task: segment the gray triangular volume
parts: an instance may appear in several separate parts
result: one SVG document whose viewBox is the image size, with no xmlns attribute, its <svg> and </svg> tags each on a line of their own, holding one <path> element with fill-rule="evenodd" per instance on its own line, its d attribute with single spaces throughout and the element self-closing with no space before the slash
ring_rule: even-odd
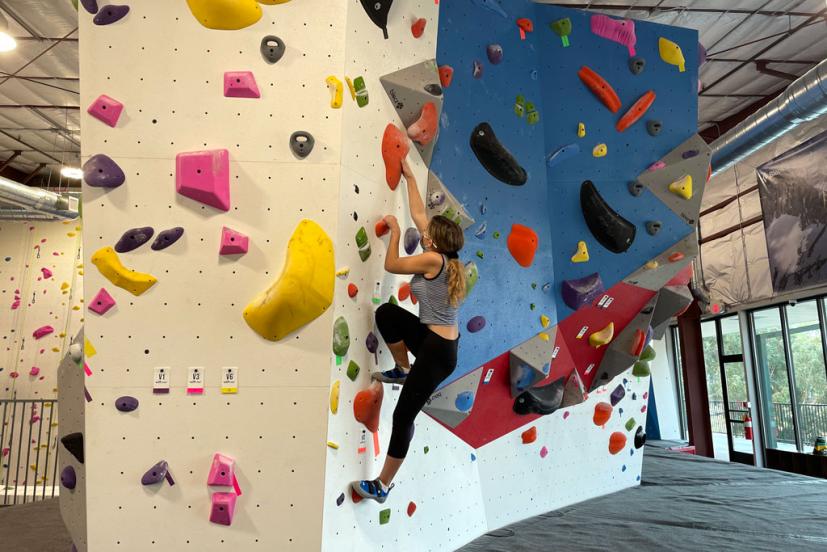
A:
<svg viewBox="0 0 827 552">
<path fill-rule="evenodd" d="M 661 160 L 666 166 L 656 170 L 648 170 L 642 173 L 637 177 L 637 181 L 645 186 L 660 200 L 688 224 L 694 226 L 697 220 L 711 157 L 711 150 L 707 143 L 700 136 L 696 134 L 674 149 Z M 691 176 L 693 192 L 691 198 L 687 200 L 669 191 L 670 184 L 687 176 Z"/>
<path fill-rule="evenodd" d="M 453 195 L 436 175 L 429 171 L 427 190 L 426 204 L 427 214 L 429 218 L 438 215 L 442 215 L 458 223 L 463 229 L 467 229 L 475 222 L 464 207 Z"/>
<path fill-rule="evenodd" d="M 576 369 L 573 369 L 565 385 L 563 396 L 560 407 L 562 408 L 572 406 L 583 403 L 587 398 L 587 394 L 585 391 L 584 385 Z"/>
<path fill-rule="evenodd" d="M 476 394 L 482 374 L 483 366 L 436 391 L 428 400 L 422 410 L 427 414 L 450 428 L 454 428 L 471 414 Z"/>
<path fill-rule="evenodd" d="M 653 291 L 659 290 L 689 264 L 694 259 L 698 252 L 698 245 L 696 236 L 693 232 L 653 259 L 657 264 L 656 268 L 641 267 L 625 279 L 625 283 Z M 679 253 L 684 256 L 679 260 L 670 262 L 669 257 Z"/>
<path fill-rule="evenodd" d="M 681 286 L 666 286 L 660 292 L 659 298 L 652 315 L 651 326 L 658 327 L 668 321 L 679 312 L 686 308 L 694 300 L 687 285 Z"/>
<path fill-rule="evenodd" d="M 423 106 L 431 101 L 437 109 L 437 122 L 441 114 L 443 97 L 437 68 L 435 60 L 429 60 L 380 77 L 380 81 L 398 114 L 402 123 L 406 129 L 419 119 Z M 437 137 L 434 137 L 427 145 L 423 146 L 416 142 L 414 144 L 425 164 L 429 167 Z"/>
<path fill-rule="evenodd" d="M 509 362 L 511 389 L 511 397 L 516 397 L 539 382 L 545 379 L 549 374 L 557 331 L 557 325 L 537 335 L 511 349 L 509 353 Z"/>
</svg>

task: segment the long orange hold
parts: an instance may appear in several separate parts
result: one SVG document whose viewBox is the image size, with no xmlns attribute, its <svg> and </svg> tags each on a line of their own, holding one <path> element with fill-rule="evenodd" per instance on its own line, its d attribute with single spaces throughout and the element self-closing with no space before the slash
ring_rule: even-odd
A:
<svg viewBox="0 0 827 552">
<path fill-rule="evenodd" d="M 655 99 L 656 95 L 653 90 L 649 90 L 634 103 L 626 112 L 616 124 L 616 130 L 621 133 L 631 126 L 641 118 L 651 106 Z"/>
<path fill-rule="evenodd" d="M 578 73 L 579 78 L 591 91 L 612 113 L 616 113 L 621 107 L 621 102 L 616 92 L 606 80 L 587 66 L 582 66 Z"/>
</svg>

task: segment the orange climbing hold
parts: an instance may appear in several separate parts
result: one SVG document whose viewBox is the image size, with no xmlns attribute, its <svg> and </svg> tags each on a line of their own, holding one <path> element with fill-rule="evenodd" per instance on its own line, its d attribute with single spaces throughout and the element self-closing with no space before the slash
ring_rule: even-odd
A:
<svg viewBox="0 0 827 552">
<path fill-rule="evenodd" d="M 524 267 L 528 267 L 532 264 L 538 245 L 538 237 L 534 230 L 526 226 L 519 224 L 513 224 L 507 240 L 507 246 L 510 253 L 520 266 Z"/>
<path fill-rule="evenodd" d="M 379 427 L 379 419 L 383 397 L 383 386 L 381 382 L 374 382 L 367 388 L 357 393 L 353 401 L 354 415 L 356 420 L 362 423 L 372 433 L 377 432 Z"/>
<path fill-rule="evenodd" d="M 437 108 L 433 102 L 427 102 L 423 107 L 421 113 L 420 118 L 407 129 L 407 133 L 410 138 L 421 145 L 426 145 L 430 143 L 436 135 L 438 127 L 438 123 Z"/>
<path fill-rule="evenodd" d="M 675 252 L 668 257 L 668 260 L 673 263 L 676 262 L 683 260 L 685 257 L 683 253 L 681 252 Z"/>
<path fill-rule="evenodd" d="M 356 504 L 362 501 L 363 499 L 360 495 L 356 493 L 356 491 L 351 488 L 351 495 L 352 501 L 355 505 Z"/>
<path fill-rule="evenodd" d="M 401 176 L 401 162 L 407 155 L 409 151 L 409 144 L 405 134 L 401 131 L 393 124 L 388 124 L 383 135 L 382 148 L 382 153 L 386 171 L 386 181 L 391 190 L 395 190 L 399 183 Z"/>
<path fill-rule="evenodd" d="M 607 423 L 611 416 L 613 411 L 613 407 L 608 403 L 604 402 L 600 402 L 595 405 L 593 420 L 594 424 L 598 426 L 603 426 Z"/>
<path fill-rule="evenodd" d="M 656 97 L 654 91 L 649 90 L 634 103 L 616 124 L 616 130 L 621 133 L 631 126 L 641 118 L 651 106 Z"/>
<path fill-rule="evenodd" d="M 403 282 L 400 286 L 397 295 L 398 300 L 403 301 L 411 297 L 411 290 L 409 282 Z"/>
<path fill-rule="evenodd" d="M 389 227 L 384 218 L 376 223 L 375 228 L 375 233 L 377 237 L 381 237 L 389 232 Z"/>
<path fill-rule="evenodd" d="M 626 444 L 627 438 L 625 434 L 621 432 L 613 432 L 610 437 L 609 442 L 609 450 L 610 454 L 615 455 L 622 451 Z"/>
<path fill-rule="evenodd" d="M 420 19 L 415 20 L 411 27 L 411 31 L 414 38 L 419 38 L 423 35 L 426 25 L 427 21 L 423 18 L 418 18 Z"/>
<path fill-rule="evenodd" d="M 347 289 L 348 297 L 353 298 L 358 294 L 358 288 L 355 284 L 351 283 L 349 283 Z"/>
<path fill-rule="evenodd" d="M 454 69 L 449 65 L 443 65 L 438 67 L 440 82 L 443 88 L 447 88 L 451 85 Z"/>
<path fill-rule="evenodd" d="M 610 84 L 597 73 L 587 66 L 582 66 L 578 73 L 579 78 L 590 90 L 612 113 L 616 113 L 621 106 L 621 102 L 617 94 Z"/>
<path fill-rule="evenodd" d="M 415 512 L 417 508 L 416 504 L 415 503 L 411 501 L 408 506 L 407 509 L 407 516 L 412 517 Z"/>
<path fill-rule="evenodd" d="M 529 444 L 535 442 L 537 438 L 537 430 L 536 426 L 532 426 L 532 427 L 525 431 L 521 435 L 523 444 Z"/>
</svg>

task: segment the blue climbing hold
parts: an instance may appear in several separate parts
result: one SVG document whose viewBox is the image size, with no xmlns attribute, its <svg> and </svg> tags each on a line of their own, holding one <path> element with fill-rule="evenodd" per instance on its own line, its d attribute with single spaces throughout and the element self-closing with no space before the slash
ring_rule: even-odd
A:
<svg viewBox="0 0 827 552">
<path fill-rule="evenodd" d="M 461 412 L 468 412 L 472 408 L 474 401 L 474 393 L 470 391 L 465 391 L 458 394 L 455 400 L 455 407 Z"/>
<path fill-rule="evenodd" d="M 471 453 L 471 462 L 476 461 L 476 457 L 474 453 Z"/>
<path fill-rule="evenodd" d="M 560 148 L 547 156 L 546 165 L 550 168 L 576 155 L 580 152 L 580 147 L 576 142 L 560 147 Z"/>
</svg>

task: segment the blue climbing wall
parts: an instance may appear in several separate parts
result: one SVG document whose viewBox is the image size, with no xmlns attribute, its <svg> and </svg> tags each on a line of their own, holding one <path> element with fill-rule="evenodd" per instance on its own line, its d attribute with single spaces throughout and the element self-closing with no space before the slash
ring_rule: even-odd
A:
<svg viewBox="0 0 827 552">
<path fill-rule="evenodd" d="M 462 260 L 477 263 L 481 278 L 461 310 L 461 325 L 478 314 L 486 317 L 487 327 L 475 335 L 463 330 L 461 360 L 450 382 L 541 331 L 540 316 L 546 314 L 554 325 L 572 312 L 560 299 L 560 282 L 599 271 L 607 289 L 693 230 L 648 191 L 636 198 L 628 192 L 627 183 L 697 130 L 697 35 L 696 31 L 636 21 L 637 55 L 646 58 L 646 69 L 636 77 L 629 69 L 627 47 L 592 34 L 589 23 L 592 13 L 517 0 L 506 3 L 507 18 L 471 0 L 455 0 L 441 5 L 436 62 L 454 67 L 453 83 L 446 90 L 440 133 L 431 168 L 478 221 L 467 231 Z M 612 207 L 638 227 L 636 240 L 628 251 L 617 256 L 602 247 L 590 234 L 580 209 L 580 184 L 589 178 Z M 478 161 L 469 145 L 472 129 L 481 122 L 489 122 L 499 140 L 529 174 L 525 186 L 509 186 L 493 178 Z M 513 223 L 529 226 L 539 235 L 539 246 L 532 266 L 524 269 L 515 262 L 505 244 Z M 620 111 L 613 115 L 581 82 L 576 72 L 586 64 L 609 81 L 623 102 Z M 613 125 L 643 93 L 653 89 L 658 97 L 644 118 L 621 134 Z M 660 35 L 679 44 L 687 61 L 684 73 L 659 59 L 657 42 Z M 581 153 L 547 170 L 545 158 L 561 146 L 577 142 Z M 534 104 L 541 118 L 535 126 L 515 114 L 514 107 L 518 93 Z M 568 16 L 573 22 L 569 48 L 548 28 L 551 22 Z M 586 265 L 570 263 L 579 240 L 587 241 L 591 259 Z M 495 66 L 488 61 L 485 48 L 495 42 L 504 48 L 503 62 Z M 661 119 L 664 129 L 658 137 L 649 136 L 644 126 L 647 119 Z M 516 19 L 531 18 L 534 30 L 522 41 Z M 651 219 L 661 221 L 663 228 L 655 238 L 645 233 L 644 224 Z M 608 156 L 593 158 L 592 150 L 599 142 L 608 145 Z M 483 65 L 482 78 L 474 79 L 472 70 L 475 59 Z M 586 137 L 577 138 L 578 122 L 586 124 Z M 483 222 L 487 229 L 482 237 L 475 236 Z"/>
</svg>

